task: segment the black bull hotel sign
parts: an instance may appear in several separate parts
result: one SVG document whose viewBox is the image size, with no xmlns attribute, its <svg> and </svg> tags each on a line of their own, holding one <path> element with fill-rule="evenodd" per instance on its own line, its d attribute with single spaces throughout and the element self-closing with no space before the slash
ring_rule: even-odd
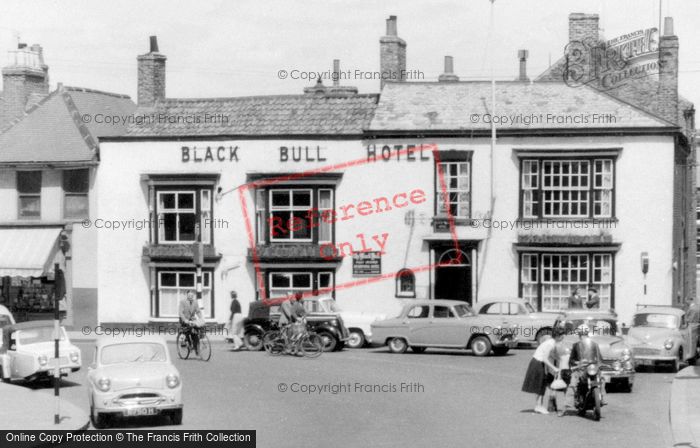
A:
<svg viewBox="0 0 700 448">
<path fill-rule="evenodd" d="M 572 41 L 565 47 L 565 55 L 564 82 L 573 87 L 592 84 L 599 89 L 607 90 L 619 87 L 630 80 L 659 75 L 659 60 L 658 55 L 659 33 L 657 28 L 650 28 L 622 35 L 607 41 L 597 41 L 593 39 L 585 39 L 581 41 Z"/>
</svg>

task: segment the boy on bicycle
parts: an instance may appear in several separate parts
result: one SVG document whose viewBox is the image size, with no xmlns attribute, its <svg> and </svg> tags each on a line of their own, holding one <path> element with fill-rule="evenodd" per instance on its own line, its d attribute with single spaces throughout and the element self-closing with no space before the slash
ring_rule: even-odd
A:
<svg viewBox="0 0 700 448">
<path fill-rule="evenodd" d="M 306 315 L 306 311 L 300 301 L 302 297 L 302 293 L 297 292 L 294 297 L 281 303 L 280 308 L 281 313 L 279 323 L 280 329 L 285 338 L 289 339 L 290 324 L 298 322 Z"/>
</svg>

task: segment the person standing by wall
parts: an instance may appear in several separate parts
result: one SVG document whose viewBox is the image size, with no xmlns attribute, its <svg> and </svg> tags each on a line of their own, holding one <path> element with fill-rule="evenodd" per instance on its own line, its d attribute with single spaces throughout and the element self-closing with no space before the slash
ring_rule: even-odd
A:
<svg viewBox="0 0 700 448">
<path fill-rule="evenodd" d="M 586 307 L 589 309 L 595 308 L 599 308 L 600 306 L 600 298 L 598 294 L 598 292 L 596 288 L 592 286 L 591 285 L 588 289 L 588 299 L 585 303 Z"/>
<path fill-rule="evenodd" d="M 228 332 L 227 340 L 234 344 L 233 350 L 238 350 L 242 348 L 243 344 L 242 338 L 243 328 L 243 317 L 240 303 L 237 298 L 237 291 L 231 291 L 231 305 L 230 310 L 231 312 L 229 320 L 226 327 Z"/>
<path fill-rule="evenodd" d="M 578 288 L 575 284 L 572 288 L 572 292 L 570 298 L 569 296 L 569 301 L 568 308 L 571 309 L 581 309 L 583 305 L 583 303 L 582 299 L 579 294 Z"/>
</svg>

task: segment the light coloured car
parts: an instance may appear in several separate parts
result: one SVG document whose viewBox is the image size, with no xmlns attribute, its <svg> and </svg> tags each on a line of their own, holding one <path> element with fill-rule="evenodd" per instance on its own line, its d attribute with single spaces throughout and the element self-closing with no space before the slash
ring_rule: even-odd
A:
<svg viewBox="0 0 700 448">
<path fill-rule="evenodd" d="M 152 336 L 143 337 L 105 338 L 98 341 L 94 353 L 94 360 L 88 370 L 88 390 L 91 419 L 96 428 L 106 427 L 112 417 L 135 417 L 167 414 L 174 425 L 181 425 L 183 415 L 182 384 L 179 372 L 172 363 L 166 342 L 162 337 Z"/>
<path fill-rule="evenodd" d="M 539 343 L 546 336 L 551 335 L 554 323 L 561 313 L 557 312 L 537 312 L 528 301 L 518 298 L 496 298 L 492 299 L 480 300 L 475 307 L 476 312 L 481 315 L 500 317 L 504 325 L 510 325 L 515 324 L 518 330 L 517 335 L 521 342 Z"/>
<path fill-rule="evenodd" d="M 687 323 L 684 311 L 678 308 L 653 306 L 642 308 L 635 313 L 628 335 L 628 342 L 632 348 L 637 366 L 644 365 L 654 366 L 661 363 L 670 364 L 675 372 L 679 370 L 682 364 L 695 362 L 700 354 L 700 342 L 698 336 L 700 324 L 696 323 Z"/>
<path fill-rule="evenodd" d="M 635 375 L 634 356 L 631 349 L 624 340 L 618 324 L 618 315 L 612 310 L 590 309 L 576 309 L 563 312 L 559 319 L 555 323 L 555 327 L 560 327 L 565 329 L 564 343 L 570 348 L 579 341 L 578 331 L 584 327 L 589 329 L 592 340 L 598 344 L 603 361 L 600 367 L 601 375 L 608 389 L 611 384 L 617 386 L 628 392 L 632 391 Z"/>
<path fill-rule="evenodd" d="M 54 321 L 44 320 L 26 322 L 7 325 L 2 328 L 2 347 L 0 347 L 0 370 L 4 381 L 19 379 L 31 381 L 46 379 L 54 375 L 56 366 L 55 349 L 55 332 Z M 77 371 L 81 368 L 81 350 L 71 343 L 63 327 L 59 327 L 59 362 L 60 374 L 64 376 Z"/>
<path fill-rule="evenodd" d="M 408 348 L 417 353 L 422 353 L 428 348 L 455 348 L 470 349 L 475 356 L 486 356 L 492 352 L 496 355 L 504 355 L 517 344 L 514 327 L 504 327 L 499 318 L 475 314 L 468 303 L 454 300 L 412 300 L 406 302 L 400 314 L 396 317 L 371 323 L 373 346 L 388 346 L 393 353 L 404 353 Z"/>
</svg>

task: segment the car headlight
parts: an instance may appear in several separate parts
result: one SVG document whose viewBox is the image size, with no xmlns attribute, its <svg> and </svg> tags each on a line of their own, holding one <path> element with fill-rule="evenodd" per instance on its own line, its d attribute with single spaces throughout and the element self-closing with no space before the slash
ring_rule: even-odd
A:
<svg viewBox="0 0 700 448">
<path fill-rule="evenodd" d="M 48 362 L 48 359 L 46 355 L 41 355 L 38 357 L 38 361 L 41 366 L 45 366 Z"/>
<path fill-rule="evenodd" d="M 78 362 L 80 357 L 78 352 L 71 352 L 69 356 L 71 361 L 75 363 Z"/>
<path fill-rule="evenodd" d="M 621 360 L 623 361 L 627 361 L 631 359 L 631 352 L 629 348 L 624 348 L 621 353 Z"/>
<path fill-rule="evenodd" d="M 588 375 L 590 376 L 594 376 L 598 374 L 598 366 L 595 364 L 589 364 L 586 369 Z"/>
<path fill-rule="evenodd" d="M 673 339 L 667 339 L 664 343 L 664 347 L 666 350 L 670 350 L 673 348 L 674 344 L 674 343 Z"/>
<path fill-rule="evenodd" d="M 177 387 L 180 383 L 179 378 L 176 374 L 170 374 L 166 376 L 166 383 L 168 387 L 172 389 L 173 388 Z"/>
<path fill-rule="evenodd" d="M 96 385 L 100 391 L 105 392 L 107 392 L 110 388 L 111 383 L 109 378 L 104 377 L 97 380 Z"/>
<path fill-rule="evenodd" d="M 622 370 L 622 363 L 619 361 L 615 361 L 614 360 L 613 365 L 614 370 L 618 371 Z"/>
<path fill-rule="evenodd" d="M 626 361 L 624 364 L 625 371 L 626 370 L 633 370 L 633 366 L 631 361 Z"/>
</svg>

